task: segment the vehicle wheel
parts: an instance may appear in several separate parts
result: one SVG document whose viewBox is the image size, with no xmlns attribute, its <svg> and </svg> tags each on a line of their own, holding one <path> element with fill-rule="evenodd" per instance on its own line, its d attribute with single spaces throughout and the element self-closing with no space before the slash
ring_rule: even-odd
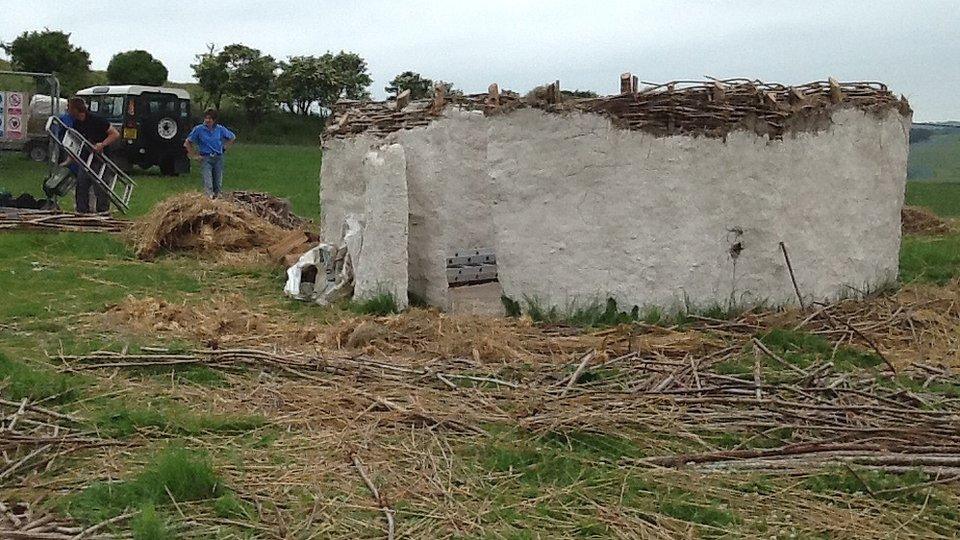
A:
<svg viewBox="0 0 960 540">
<path fill-rule="evenodd" d="M 176 162 L 175 158 L 171 157 L 168 157 L 161 159 L 160 164 L 161 175 L 175 177 L 179 175 L 177 171 Z"/>
<path fill-rule="evenodd" d="M 35 162 L 47 162 L 49 155 L 48 148 L 46 144 L 36 143 L 38 144 L 33 144 L 28 148 L 27 152 L 29 159 Z"/>
</svg>

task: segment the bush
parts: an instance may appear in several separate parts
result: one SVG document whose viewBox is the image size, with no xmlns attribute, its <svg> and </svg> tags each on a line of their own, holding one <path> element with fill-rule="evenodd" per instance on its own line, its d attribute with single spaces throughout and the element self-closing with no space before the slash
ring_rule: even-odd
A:
<svg viewBox="0 0 960 540">
<path fill-rule="evenodd" d="M 275 111 L 267 112 L 262 119 L 255 123 L 251 122 L 242 112 L 232 107 L 226 107 L 220 111 L 218 122 L 224 125 L 236 133 L 241 143 L 312 146 L 319 146 L 319 138 L 324 129 L 325 121 L 318 116 L 304 116 L 286 112 Z"/>
</svg>

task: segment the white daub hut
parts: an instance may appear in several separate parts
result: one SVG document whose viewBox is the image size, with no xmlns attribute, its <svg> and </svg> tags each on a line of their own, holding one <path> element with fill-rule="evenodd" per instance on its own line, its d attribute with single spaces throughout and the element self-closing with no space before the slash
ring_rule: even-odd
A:
<svg viewBox="0 0 960 540">
<path fill-rule="evenodd" d="M 620 96 L 566 100 L 557 82 L 522 98 L 494 87 L 486 94 L 450 97 L 438 94 L 433 100 L 343 104 L 325 133 L 321 186 L 323 240 L 339 244 L 345 217 L 355 215 L 363 225 L 363 249 L 354 255 L 356 297 L 388 292 L 405 304 L 408 291 L 443 309 L 486 311 L 499 304 L 500 295 L 562 308 L 612 297 L 621 308 L 796 303 L 798 290 L 804 301 L 827 300 L 896 280 L 911 116 L 908 104 L 878 83 L 838 83 L 832 80 L 793 87 L 742 80 L 673 83 L 638 90 L 635 79 L 625 75 Z"/>
</svg>

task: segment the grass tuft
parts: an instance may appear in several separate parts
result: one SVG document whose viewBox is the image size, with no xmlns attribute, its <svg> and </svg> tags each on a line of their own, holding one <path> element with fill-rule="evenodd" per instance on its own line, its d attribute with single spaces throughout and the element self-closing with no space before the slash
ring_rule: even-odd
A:
<svg viewBox="0 0 960 540">
<path fill-rule="evenodd" d="M 153 458 L 138 475 L 130 479 L 114 483 L 96 483 L 77 494 L 66 498 L 65 509 L 74 518 L 89 523 L 99 522 L 121 514 L 130 508 L 145 508 L 151 505 L 169 504 L 172 496 L 178 503 L 216 498 L 224 493 L 223 482 L 212 467 L 205 455 L 174 445 L 162 451 Z"/>
<path fill-rule="evenodd" d="M 248 503 L 243 502 L 231 493 L 227 493 L 217 499 L 214 503 L 213 507 L 216 514 L 221 518 L 234 519 L 240 519 L 253 520 L 255 513 Z"/>
<path fill-rule="evenodd" d="M 392 294 L 386 293 L 382 293 L 367 300 L 356 300 L 352 301 L 347 304 L 348 309 L 354 313 L 378 316 L 384 316 L 397 313 L 399 312 L 398 306 L 395 299 Z"/>
<path fill-rule="evenodd" d="M 131 529 L 134 540 L 173 540 L 175 537 L 168 527 L 166 521 L 160 515 L 152 504 L 148 504 L 142 507 L 137 517 L 136 515 L 131 522 Z"/>
<path fill-rule="evenodd" d="M 522 308 L 520 303 L 504 295 L 501 295 L 501 301 L 504 307 L 506 315 L 509 317 L 520 317 L 522 314 Z"/>
<path fill-rule="evenodd" d="M 536 298 L 525 297 L 526 309 L 527 314 L 536 322 L 555 324 L 564 324 L 581 327 L 608 327 L 635 322 L 640 319 L 640 311 L 638 306 L 633 306 L 629 312 L 620 311 L 615 299 L 609 298 L 604 302 L 594 300 L 582 305 L 574 303 L 564 310 L 559 310 L 556 306 L 546 307 Z"/>
</svg>

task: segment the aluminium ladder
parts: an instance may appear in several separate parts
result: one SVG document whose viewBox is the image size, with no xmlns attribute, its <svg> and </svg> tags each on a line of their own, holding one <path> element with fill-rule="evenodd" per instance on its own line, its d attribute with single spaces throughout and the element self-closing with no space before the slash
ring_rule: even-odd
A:
<svg viewBox="0 0 960 540">
<path fill-rule="evenodd" d="M 106 191 L 109 199 L 118 210 L 125 214 L 129 207 L 129 203 L 133 189 L 136 185 L 134 181 L 103 153 L 99 153 L 94 150 L 94 145 L 88 141 L 77 131 L 67 126 L 58 117 L 52 116 L 47 120 L 46 129 L 52 141 L 74 161 Z"/>
</svg>

